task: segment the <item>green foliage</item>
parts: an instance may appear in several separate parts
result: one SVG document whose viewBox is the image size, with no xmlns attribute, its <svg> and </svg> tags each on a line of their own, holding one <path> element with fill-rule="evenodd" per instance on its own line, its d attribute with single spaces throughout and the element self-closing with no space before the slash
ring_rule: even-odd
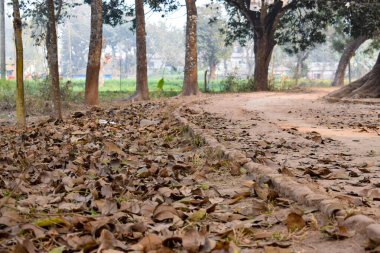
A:
<svg viewBox="0 0 380 253">
<path fill-rule="evenodd" d="M 207 7 L 198 7 L 198 25 L 197 38 L 199 57 L 204 65 L 207 67 L 215 66 L 220 63 L 222 59 L 227 59 L 231 56 L 233 48 L 225 45 L 226 36 L 220 31 L 224 29 L 226 24 L 225 20 L 217 19 L 221 14 L 219 10 L 222 6 L 215 4 L 211 4 Z"/>
<path fill-rule="evenodd" d="M 162 78 L 158 81 L 157 86 L 157 88 L 161 91 L 163 91 L 164 85 L 165 83 L 164 78 Z"/>
<path fill-rule="evenodd" d="M 28 113 L 42 112 L 44 113 L 51 112 L 52 108 L 51 104 L 51 85 L 48 79 L 38 80 L 40 81 L 28 80 L 24 80 L 25 100 L 27 105 L 27 109 Z M 16 91 L 16 82 L 8 80 L 7 81 L 1 80 L 0 83 L 0 109 L 5 110 L 11 110 L 15 109 Z M 61 97 L 63 102 L 66 107 L 69 102 L 75 102 L 80 99 L 77 93 L 74 93 L 72 83 L 68 81 L 61 84 Z"/>
<path fill-rule="evenodd" d="M 239 79 L 237 75 L 233 74 L 229 74 L 226 78 L 225 80 L 221 81 L 221 86 L 222 90 L 220 91 L 229 92 L 247 92 L 255 90 L 255 88 L 254 83 L 252 79 L 247 79 L 243 80 Z"/>
<path fill-rule="evenodd" d="M 380 30 L 380 2 L 377 0 L 359 1 L 355 1 L 346 0 L 342 1 L 329 1 L 328 4 L 322 6 L 323 10 L 328 9 L 334 10 L 333 16 L 334 18 L 334 23 L 340 23 L 344 24 L 343 32 L 348 35 L 355 38 L 361 36 L 366 36 L 370 38 L 377 36 Z"/>
<path fill-rule="evenodd" d="M 13 82 L 5 80 L 0 80 L 0 109 L 5 110 L 13 109 L 15 106 L 15 82 Z"/>
<path fill-rule="evenodd" d="M 310 0 L 308 1 L 292 1 L 281 20 L 279 28 L 276 32 L 276 36 L 279 44 L 286 45 L 285 49 L 288 53 L 293 54 L 312 48 L 317 44 L 324 43 L 326 40 L 326 35 L 325 30 L 333 21 L 332 9 L 327 8 L 323 8 L 321 4 L 317 1 Z"/>
<path fill-rule="evenodd" d="M 226 79 L 222 81 L 222 84 L 224 88 L 223 90 L 227 92 L 237 92 L 239 89 L 239 81 L 236 75 L 231 74 L 229 75 L 228 75 Z"/>
</svg>

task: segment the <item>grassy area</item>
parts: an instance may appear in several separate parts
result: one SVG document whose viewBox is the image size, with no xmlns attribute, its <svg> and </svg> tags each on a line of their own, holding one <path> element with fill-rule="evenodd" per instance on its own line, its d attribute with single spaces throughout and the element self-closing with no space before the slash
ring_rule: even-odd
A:
<svg viewBox="0 0 380 253">
<path fill-rule="evenodd" d="M 129 79 L 124 79 L 122 80 L 106 80 L 104 86 L 99 86 L 99 92 L 134 92 L 136 83 L 135 80 Z M 164 91 L 175 91 L 180 92 L 182 88 L 182 80 L 165 80 Z M 84 80 L 77 80 L 72 83 L 73 92 L 84 92 L 85 84 Z M 148 84 L 150 92 L 156 92 L 160 90 L 157 87 L 159 79 L 149 79 Z"/>
<path fill-rule="evenodd" d="M 51 110 L 51 104 L 50 87 L 49 83 L 45 80 L 36 81 L 32 80 L 25 80 L 25 97 L 29 112 L 46 112 Z M 101 102 L 107 102 L 117 99 L 126 98 L 133 94 L 135 90 L 135 80 L 131 79 L 124 79 L 122 80 L 106 80 L 104 86 L 99 87 L 99 94 Z M 252 81 L 231 75 L 224 80 L 211 81 L 208 87 L 208 92 L 214 93 L 233 92 L 249 92 L 255 89 Z M 149 78 L 149 84 L 150 96 L 153 98 L 177 96 L 181 91 L 183 81 L 181 75 L 175 76 L 167 76 L 162 91 L 158 87 L 159 77 Z M 85 84 L 85 80 L 75 80 L 71 82 L 67 80 L 61 80 L 61 86 L 62 98 L 64 106 L 68 107 L 70 103 L 83 103 Z M 14 110 L 15 106 L 15 99 L 16 85 L 15 81 L 8 81 L 0 80 L 0 110 Z M 270 88 L 275 91 L 292 89 L 295 85 L 295 80 L 291 79 L 277 80 L 270 79 Z M 310 80 L 302 79 L 297 83 L 302 86 L 326 87 L 330 85 L 330 81 L 324 80 L 311 82 Z M 199 79 L 199 88 L 204 93 L 204 81 Z"/>
</svg>

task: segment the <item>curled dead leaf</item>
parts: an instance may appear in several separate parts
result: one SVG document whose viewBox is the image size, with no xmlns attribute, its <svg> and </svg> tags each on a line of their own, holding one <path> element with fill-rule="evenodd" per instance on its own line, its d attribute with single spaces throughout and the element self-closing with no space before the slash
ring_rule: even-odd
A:
<svg viewBox="0 0 380 253">
<path fill-rule="evenodd" d="M 105 147 L 105 150 L 108 152 L 113 152 L 118 154 L 123 157 L 126 157 L 127 155 L 119 146 L 111 141 L 105 140 L 104 139 L 103 143 Z"/>
<path fill-rule="evenodd" d="M 302 216 L 302 215 L 299 214 L 294 212 L 291 212 L 287 217 L 286 223 L 289 231 L 296 231 L 301 229 L 305 227 L 306 225 L 306 223 Z"/>
</svg>

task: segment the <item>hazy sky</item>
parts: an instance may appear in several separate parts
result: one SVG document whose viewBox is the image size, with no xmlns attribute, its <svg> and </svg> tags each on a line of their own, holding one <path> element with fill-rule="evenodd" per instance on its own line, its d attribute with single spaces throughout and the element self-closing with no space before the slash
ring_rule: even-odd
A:
<svg viewBox="0 0 380 253">
<path fill-rule="evenodd" d="M 160 22 L 163 21 L 166 23 L 179 28 L 183 28 L 185 26 L 186 22 L 186 13 L 185 2 L 182 0 L 180 0 L 181 4 L 183 4 L 183 6 L 178 10 L 176 12 L 170 13 L 165 17 L 163 18 L 161 17 L 162 13 L 154 13 L 150 11 L 148 7 L 145 8 L 146 16 L 146 21 L 150 23 Z M 212 2 L 209 0 L 197 0 L 196 3 L 197 6 L 202 6 L 206 4 Z M 10 7 L 6 5 L 5 7 L 6 13 L 6 14 L 11 15 L 11 11 L 12 11 Z M 135 1 L 127 0 L 127 2 L 129 2 L 133 3 Z"/>
<path fill-rule="evenodd" d="M 184 27 L 186 23 L 186 10 L 185 6 L 184 6 L 175 12 L 169 14 L 163 18 L 161 17 L 162 13 L 156 13 L 150 12 L 148 8 L 145 8 L 146 12 L 146 21 L 150 23 L 159 22 L 163 21 L 167 24 L 180 28 Z M 209 0 L 197 0 L 196 3 L 197 6 L 202 6 L 206 4 L 212 2 Z M 184 0 L 180 2 L 184 4 L 182 5 L 185 5 Z"/>
</svg>

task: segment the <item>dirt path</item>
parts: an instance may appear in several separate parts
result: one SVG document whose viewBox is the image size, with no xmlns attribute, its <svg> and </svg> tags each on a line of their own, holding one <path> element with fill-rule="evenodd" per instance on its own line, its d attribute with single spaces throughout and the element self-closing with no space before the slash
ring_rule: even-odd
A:
<svg viewBox="0 0 380 253">
<path fill-rule="evenodd" d="M 262 163 L 293 177 L 300 183 L 307 184 L 313 189 L 326 192 L 333 197 L 349 202 L 353 211 L 363 213 L 370 216 L 379 221 L 380 217 L 380 113 L 380 105 L 337 103 L 329 103 L 319 98 L 326 94 L 327 90 L 317 90 L 307 93 L 264 93 L 212 96 L 205 102 L 192 105 L 187 116 L 193 122 L 211 132 L 221 142 L 227 146 L 244 150 L 253 161 Z"/>
</svg>

